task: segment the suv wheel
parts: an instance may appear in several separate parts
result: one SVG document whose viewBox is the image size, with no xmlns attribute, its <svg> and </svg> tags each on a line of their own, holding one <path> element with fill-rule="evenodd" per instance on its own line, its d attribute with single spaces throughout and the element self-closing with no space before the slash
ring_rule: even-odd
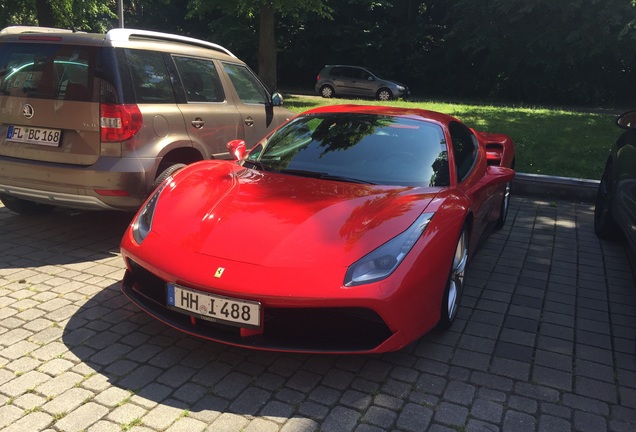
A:
<svg viewBox="0 0 636 432">
<path fill-rule="evenodd" d="M 171 165 L 159 174 L 155 180 L 152 187 L 152 192 L 166 180 L 166 179 L 177 171 L 185 167 L 186 165 L 182 163 L 177 163 L 172 165 Z"/>
<path fill-rule="evenodd" d="M 388 101 L 392 99 L 393 95 L 391 91 L 387 88 L 382 88 L 377 92 L 376 96 L 378 100 L 384 101 Z"/>
<path fill-rule="evenodd" d="M 23 215 L 40 215 L 47 214 L 53 211 L 55 207 L 51 205 L 43 204 L 38 203 L 26 200 L 3 194 L 0 194 L 0 199 L 5 207 L 14 212 Z"/>
<path fill-rule="evenodd" d="M 335 93 L 333 88 L 331 86 L 327 85 L 323 85 L 320 89 L 321 96 L 324 98 L 331 98 L 333 97 Z"/>
</svg>

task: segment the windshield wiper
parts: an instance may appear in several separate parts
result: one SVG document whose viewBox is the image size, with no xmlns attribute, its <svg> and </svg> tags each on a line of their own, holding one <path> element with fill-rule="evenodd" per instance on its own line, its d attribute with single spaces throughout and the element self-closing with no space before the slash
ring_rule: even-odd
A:
<svg viewBox="0 0 636 432">
<path fill-rule="evenodd" d="M 284 169 L 280 171 L 282 173 L 300 176 L 312 178 L 324 179 L 331 180 L 347 182 L 363 184 L 375 184 L 375 183 L 351 177 L 335 175 L 330 174 L 326 172 L 320 172 L 305 170 L 288 169 Z"/>
<path fill-rule="evenodd" d="M 322 173 L 324 174 L 320 176 L 321 179 L 325 179 L 339 181 L 354 183 L 362 184 L 375 185 L 376 183 L 369 181 L 356 178 L 352 177 L 333 175 L 326 173 Z"/>
<path fill-rule="evenodd" d="M 244 159 L 246 160 L 243 160 L 242 166 L 245 166 L 247 164 L 251 164 L 253 169 L 254 168 L 263 171 L 272 171 L 272 168 L 260 161 L 254 160 Z"/>
</svg>

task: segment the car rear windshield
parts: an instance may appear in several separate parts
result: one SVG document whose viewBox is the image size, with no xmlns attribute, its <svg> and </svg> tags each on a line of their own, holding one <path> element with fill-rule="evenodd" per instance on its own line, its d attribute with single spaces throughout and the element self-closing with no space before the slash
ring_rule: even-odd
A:
<svg viewBox="0 0 636 432">
<path fill-rule="evenodd" d="M 261 168 L 297 175 L 322 178 L 328 178 L 376 184 L 391 185 L 440 187 L 449 185 L 449 172 L 446 142 L 442 128 L 437 124 L 412 118 L 374 114 L 331 113 L 300 116 L 290 122 L 273 134 L 263 146 L 257 146 L 250 154 L 247 161 L 258 161 Z"/>
<path fill-rule="evenodd" d="M 8 43 L 0 45 L 0 90 L 4 96 L 31 97 L 46 99 L 80 101 L 90 101 L 99 96 L 92 92 L 97 51 L 96 47 L 54 44 L 23 44 Z"/>
</svg>

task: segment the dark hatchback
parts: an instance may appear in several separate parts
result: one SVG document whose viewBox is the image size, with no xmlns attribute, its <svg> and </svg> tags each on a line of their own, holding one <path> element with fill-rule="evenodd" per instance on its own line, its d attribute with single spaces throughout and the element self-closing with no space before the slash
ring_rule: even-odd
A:
<svg viewBox="0 0 636 432">
<path fill-rule="evenodd" d="M 617 140 L 610 153 L 598 190 L 595 207 L 594 223 L 595 231 L 598 237 L 608 239 L 614 238 L 621 233 L 625 236 L 634 253 L 636 253 L 636 110 L 623 113 L 617 120 L 616 125 L 625 130 Z"/>
</svg>

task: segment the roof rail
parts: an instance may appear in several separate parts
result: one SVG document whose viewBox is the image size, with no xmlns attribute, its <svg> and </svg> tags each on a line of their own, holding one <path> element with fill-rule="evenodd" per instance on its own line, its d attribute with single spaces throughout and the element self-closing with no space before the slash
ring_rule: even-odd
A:
<svg viewBox="0 0 636 432">
<path fill-rule="evenodd" d="M 73 33 L 73 30 L 56 28 L 47 27 L 29 26 L 10 26 L 0 30 L 0 34 L 10 34 L 33 33 Z"/>
<path fill-rule="evenodd" d="M 189 37 L 165 33 L 152 31 L 124 28 L 115 28 L 108 31 L 106 35 L 106 40 L 111 41 L 129 41 L 131 37 L 135 36 L 152 39 L 170 41 L 182 43 L 204 47 L 220 51 L 232 57 L 236 57 L 235 55 L 223 46 L 210 42 Z"/>
</svg>

